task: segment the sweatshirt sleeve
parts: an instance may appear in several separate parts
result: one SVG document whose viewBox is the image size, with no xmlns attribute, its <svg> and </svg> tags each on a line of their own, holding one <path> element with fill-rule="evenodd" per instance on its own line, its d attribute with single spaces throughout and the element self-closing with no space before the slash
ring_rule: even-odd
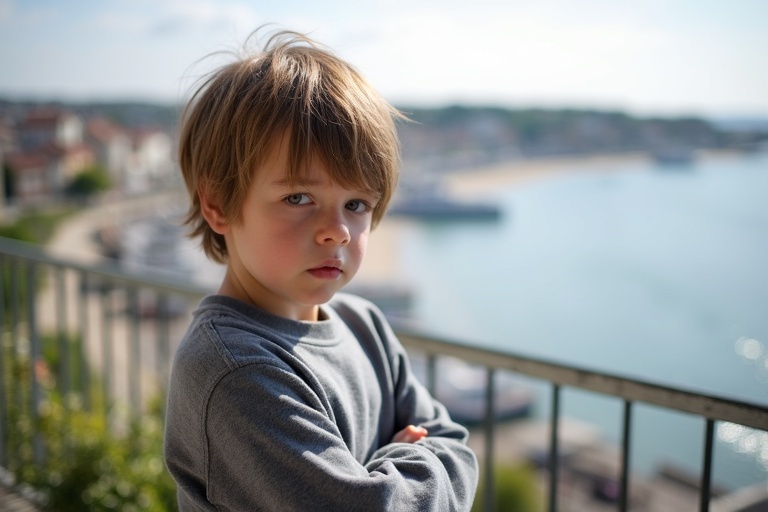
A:
<svg viewBox="0 0 768 512">
<path fill-rule="evenodd" d="M 392 365 L 396 414 L 395 430 L 399 431 L 409 425 L 421 426 L 428 430 L 428 436 L 414 444 L 391 443 L 380 448 L 369 463 L 374 465 L 404 456 L 410 449 L 417 453 L 425 449 L 439 461 L 441 479 L 436 482 L 438 491 L 445 491 L 450 499 L 447 506 L 441 510 L 469 510 L 472 505 L 478 478 L 478 470 L 476 456 L 466 445 L 468 434 L 467 429 L 453 421 L 444 405 L 435 399 L 414 375 L 411 368 L 409 357 L 389 325 L 378 310 L 374 310 L 374 328 L 384 341 Z"/>
<path fill-rule="evenodd" d="M 383 446 L 364 464 L 355 460 L 334 423 L 323 411 L 321 401 L 309 387 L 290 370 L 271 364 L 261 364 L 257 371 L 246 367 L 235 370 L 220 381 L 210 398 L 207 417 L 207 500 L 219 510 L 300 510 L 329 511 L 348 510 L 437 511 L 467 510 L 471 508 L 477 478 L 475 457 L 466 446 L 459 430 L 448 427 L 441 406 L 436 406 L 430 418 L 414 414 L 413 419 L 426 419 L 423 423 L 431 432 L 428 438 L 415 444 L 393 443 Z"/>
</svg>

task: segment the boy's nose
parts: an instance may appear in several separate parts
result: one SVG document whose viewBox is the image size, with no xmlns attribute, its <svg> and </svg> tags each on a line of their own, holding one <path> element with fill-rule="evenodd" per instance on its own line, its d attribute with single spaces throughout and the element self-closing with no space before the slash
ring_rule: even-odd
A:
<svg viewBox="0 0 768 512">
<path fill-rule="evenodd" d="M 350 242 L 351 236 L 348 226 L 346 224 L 340 216 L 331 216 L 326 218 L 317 233 L 317 242 L 321 244 L 329 244 L 345 245 Z"/>
</svg>

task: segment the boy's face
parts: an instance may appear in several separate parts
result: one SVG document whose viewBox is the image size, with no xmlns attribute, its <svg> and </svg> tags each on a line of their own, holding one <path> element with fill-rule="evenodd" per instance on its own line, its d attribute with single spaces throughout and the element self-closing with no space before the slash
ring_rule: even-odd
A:
<svg viewBox="0 0 768 512">
<path fill-rule="evenodd" d="M 243 204 L 240 221 L 229 223 L 208 210 L 206 217 L 213 230 L 225 236 L 228 254 L 227 272 L 219 292 L 253 304 L 273 314 L 297 320 L 317 320 L 318 305 L 326 302 L 356 274 L 363 260 L 371 225 L 373 207 L 378 199 L 361 190 L 345 188 L 332 181 L 324 163 L 314 158 L 310 162 L 302 184 L 290 186 L 286 181 L 289 160 L 287 138 L 282 137 L 256 172 Z"/>
</svg>

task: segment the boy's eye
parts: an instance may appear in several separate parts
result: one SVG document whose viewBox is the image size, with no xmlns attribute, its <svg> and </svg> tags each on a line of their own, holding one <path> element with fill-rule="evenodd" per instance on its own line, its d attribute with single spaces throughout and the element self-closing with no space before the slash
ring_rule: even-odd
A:
<svg viewBox="0 0 768 512">
<path fill-rule="evenodd" d="M 360 200 L 353 200 L 346 203 L 346 208 L 351 211 L 358 213 L 362 213 L 366 212 L 370 209 L 369 205 L 365 202 Z"/>
<path fill-rule="evenodd" d="M 308 194 L 293 194 L 288 196 L 284 199 L 286 203 L 293 205 L 297 205 L 308 204 L 310 201 Z"/>
</svg>

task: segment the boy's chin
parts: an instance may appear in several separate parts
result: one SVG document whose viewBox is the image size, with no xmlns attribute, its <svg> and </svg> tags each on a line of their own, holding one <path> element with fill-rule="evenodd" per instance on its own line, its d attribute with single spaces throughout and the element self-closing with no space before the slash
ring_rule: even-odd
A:
<svg viewBox="0 0 768 512">
<path fill-rule="evenodd" d="M 314 307 L 323 305 L 329 302 L 343 287 L 335 287 L 333 288 L 320 291 L 314 294 L 306 300 L 306 304 Z"/>
</svg>

